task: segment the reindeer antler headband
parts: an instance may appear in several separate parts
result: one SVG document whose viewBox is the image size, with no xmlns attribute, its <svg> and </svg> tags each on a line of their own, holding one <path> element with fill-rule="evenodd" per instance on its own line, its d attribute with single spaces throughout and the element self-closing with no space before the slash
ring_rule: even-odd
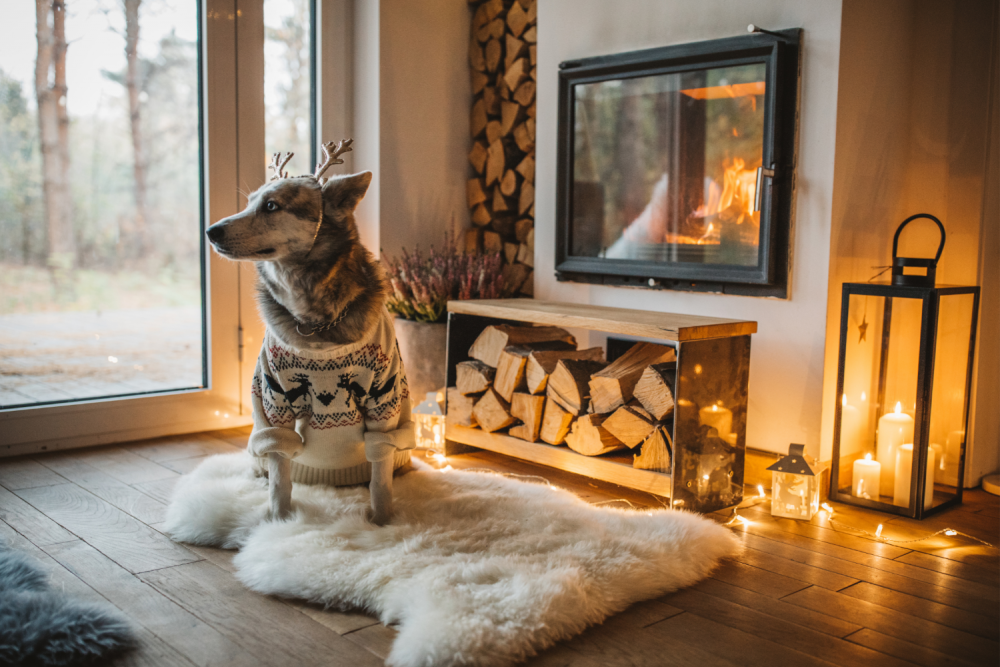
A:
<svg viewBox="0 0 1000 667">
<path fill-rule="evenodd" d="M 336 142 L 326 142 L 320 146 L 325 159 L 317 165 L 314 174 L 305 176 L 315 178 L 322 186 L 328 179 L 322 175 L 330 167 L 344 162 L 339 156 L 352 150 L 353 139 L 349 138 Z M 272 155 L 272 161 L 269 167 L 273 172 L 270 181 L 288 178 L 288 174 L 284 169 L 295 153 L 289 152 L 283 153 L 279 152 Z M 310 252 L 316 241 L 323 219 L 323 207 L 321 203 L 319 219 L 310 247 L 306 254 Z"/>
</svg>

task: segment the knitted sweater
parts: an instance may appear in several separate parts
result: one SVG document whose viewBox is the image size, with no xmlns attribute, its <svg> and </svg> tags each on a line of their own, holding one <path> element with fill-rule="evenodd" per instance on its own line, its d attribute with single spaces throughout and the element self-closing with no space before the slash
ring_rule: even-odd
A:
<svg viewBox="0 0 1000 667">
<path fill-rule="evenodd" d="M 276 451 L 292 459 L 292 480 L 298 483 L 340 485 L 365 483 L 371 479 L 371 463 L 393 457 L 395 468 L 409 461 L 409 452 L 415 445 L 408 387 L 391 317 L 384 308 L 377 322 L 361 340 L 347 345 L 333 345 L 307 350 L 297 349 L 281 340 L 270 330 L 266 332 L 252 383 L 253 417 L 254 424 L 248 448 L 257 457 Z"/>
</svg>

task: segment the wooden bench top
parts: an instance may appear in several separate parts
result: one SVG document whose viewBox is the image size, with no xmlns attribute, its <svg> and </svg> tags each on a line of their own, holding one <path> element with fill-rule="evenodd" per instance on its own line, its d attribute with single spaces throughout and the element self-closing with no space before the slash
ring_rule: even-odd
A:
<svg viewBox="0 0 1000 667">
<path fill-rule="evenodd" d="M 754 334 L 757 330 L 757 322 L 589 305 L 524 299 L 448 301 L 448 312 L 521 321 L 539 324 L 601 331 L 613 333 L 675 341 L 686 341 Z"/>
</svg>

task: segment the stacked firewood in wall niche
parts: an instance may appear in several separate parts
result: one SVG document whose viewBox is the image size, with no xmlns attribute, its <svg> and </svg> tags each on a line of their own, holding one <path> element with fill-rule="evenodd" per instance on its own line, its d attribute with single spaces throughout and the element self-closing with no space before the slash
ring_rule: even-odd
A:
<svg viewBox="0 0 1000 667">
<path fill-rule="evenodd" d="M 536 48 L 536 0 L 469 0 L 472 12 L 469 60 L 473 99 L 470 120 L 472 142 L 469 158 L 472 174 L 466 186 L 472 225 L 465 238 L 467 252 L 483 251 L 503 254 L 505 282 L 512 294 L 533 295 L 534 219 Z"/>
<path fill-rule="evenodd" d="M 611 453 L 632 453 L 633 467 L 669 473 L 672 453 L 671 426 L 674 410 L 675 350 L 669 346 L 639 342 L 609 365 L 601 347 L 579 350 L 574 337 L 562 328 L 547 326 L 517 326 L 500 325 L 487 327 L 468 351 L 473 360 L 460 362 L 456 369 L 456 386 L 448 388 L 446 422 L 455 425 L 480 428 L 491 433 L 506 429 L 508 435 L 528 441 L 564 445 L 581 454 L 595 456 Z"/>
</svg>

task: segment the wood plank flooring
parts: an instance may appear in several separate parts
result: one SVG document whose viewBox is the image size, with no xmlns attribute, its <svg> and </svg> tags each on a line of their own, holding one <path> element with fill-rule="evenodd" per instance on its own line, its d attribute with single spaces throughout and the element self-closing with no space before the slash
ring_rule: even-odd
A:
<svg viewBox="0 0 1000 667">
<path fill-rule="evenodd" d="M 808 523 L 770 517 L 767 502 L 740 512 L 752 523 L 733 529 L 746 546 L 744 553 L 692 588 L 639 604 L 528 662 L 539 666 L 662 665 L 997 665 L 1000 658 L 1000 556 L 997 551 L 960 536 L 940 536 L 904 544 L 871 541 L 848 527 L 873 531 L 880 522 L 891 539 L 911 540 L 948 527 L 1000 545 L 1000 499 L 973 489 L 962 506 L 920 523 L 836 504 L 834 518 L 820 516 Z M 159 531 L 175 480 L 208 456 L 244 448 L 248 429 L 223 431 L 12 459 L 0 459 L 0 538 L 35 559 L 49 572 L 53 585 L 84 599 L 105 601 L 121 609 L 137 626 L 141 646 L 113 665 L 276 665 L 381 665 L 391 648 L 396 630 L 363 613 L 332 612 L 298 601 L 272 598 L 248 591 L 233 577 L 232 552 L 174 543 Z M 661 507 L 661 498 L 481 451 L 450 457 L 446 463 L 458 469 L 479 468 L 545 478 L 593 503 L 624 499 L 639 507 Z M 724 523 L 727 512 L 709 516 Z"/>
</svg>

